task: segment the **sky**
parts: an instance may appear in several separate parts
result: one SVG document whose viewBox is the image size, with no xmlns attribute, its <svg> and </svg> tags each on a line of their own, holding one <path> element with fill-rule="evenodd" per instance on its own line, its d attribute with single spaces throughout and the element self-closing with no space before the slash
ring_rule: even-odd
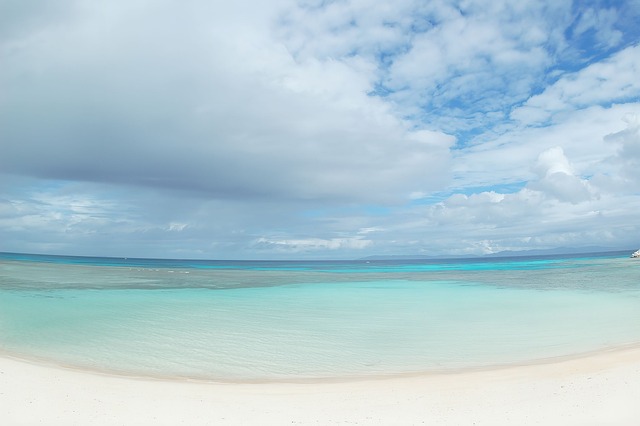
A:
<svg viewBox="0 0 640 426">
<path fill-rule="evenodd" d="M 103 256 L 230 259 L 348 259 L 374 255 L 480 255 L 503 251 L 593 246 L 636 249 L 640 244 L 640 1 L 414 0 L 235 0 L 117 0 L 102 2 L 75 0 L 0 0 L 0 251 Z"/>
</svg>

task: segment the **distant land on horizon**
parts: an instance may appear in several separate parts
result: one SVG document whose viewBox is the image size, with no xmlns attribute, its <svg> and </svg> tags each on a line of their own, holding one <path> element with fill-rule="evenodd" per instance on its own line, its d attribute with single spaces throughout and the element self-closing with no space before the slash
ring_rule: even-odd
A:
<svg viewBox="0 0 640 426">
<path fill-rule="evenodd" d="M 459 259 L 477 259 L 506 257 L 543 256 L 601 253 L 628 252 L 630 256 L 638 248 L 629 248 L 594 246 L 588 246 L 584 247 L 560 247 L 549 249 L 508 250 L 482 255 L 475 254 L 457 255 L 452 254 L 430 255 L 409 254 L 405 255 L 373 255 L 352 259 L 356 261 L 381 260 L 436 260 Z M 223 261 L 240 262 L 251 262 L 256 261 L 260 262 L 281 261 L 283 259 L 225 259 L 203 258 L 158 258 L 131 256 L 109 256 L 65 254 L 25 253 L 5 251 L 0 251 L 0 255 L 30 256 L 43 257 L 57 257 L 88 258 L 86 259 L 99 258 L 123 260 L 165 260 L 188 261 L 208 261 L 219 262 Z M 288 259 L 294 262 L 338 260 L 340 259 Z"/>
<path fill-rule="evenodd" d="M 609 252 L 619 252 L 628 251 L 631 253 L 636 249 L 619 248 L 595 246 L 589 246 L 585 247 L 560 247 L 549 249 L 513 250 L 507 250 L 489 254 L 481 255 L 475 255 L 471 254 L 465 255 L 375 255 L 367 256 L 360 259 L 364 260 L 397 260 L 444 259 L 496 257 L 509 257 L 555 255 L 572 254 L 604 253 Z"/>
</svg>

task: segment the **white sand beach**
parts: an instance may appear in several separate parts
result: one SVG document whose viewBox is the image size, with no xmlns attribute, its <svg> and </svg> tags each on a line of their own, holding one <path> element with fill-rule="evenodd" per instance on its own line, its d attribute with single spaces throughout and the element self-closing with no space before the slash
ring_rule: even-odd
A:
<svg viewBox="0 0 640 426">
<path fill-rule="evenodd" d="M 267 424 L 280 425 L 326 425 L 330 424 L 399 425 L 427 424 L 432 425 L 639 425 L 640 418 L 640 346 L 600 352 L 578 358 L 553 360 L 539 364 L 515 366 L 479 371 L 339 382 L 244 384 L 195 382 L 143 379 L 107 375 L 42 365 L 6 357 L 0 358 L 0 424 L 5 425 L 237 425 Z"/>
</svg>

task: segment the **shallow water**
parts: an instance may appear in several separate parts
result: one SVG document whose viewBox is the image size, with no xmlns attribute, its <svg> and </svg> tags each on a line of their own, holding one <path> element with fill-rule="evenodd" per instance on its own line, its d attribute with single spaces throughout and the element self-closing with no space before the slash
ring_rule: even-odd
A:
<svg viewBox="0 0 640 426">
<path fill-rule="evenodd" d="M 80 258 L 0 254 L 0 350 L 27 357 L 35 357 L 78 367 L 141 375 L 230 380 L 258 380 L 337 377 L 402 373 L 487 366 L 581 353 L 640 341 L 640 261 L 629 260 L 627 252 L 604 255 L 439 261 L 271 262 L 223 262 Z"/>
</svg>

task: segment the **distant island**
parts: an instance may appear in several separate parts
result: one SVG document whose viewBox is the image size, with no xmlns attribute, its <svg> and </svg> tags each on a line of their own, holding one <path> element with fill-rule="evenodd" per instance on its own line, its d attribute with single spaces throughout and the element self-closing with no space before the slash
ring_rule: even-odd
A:
<svg viewBox="0 0 640 426">
<path fill-rule="evenodd" d="M 513 250 L 507 250 L 489 254 L 481 255 L 422 255 L 373 255 L 361 258 L 363 260 L 417 260 L 450 259 L 478 258 L 491 257 L 508 257 L 531 256 L 560 255 L 615 252 L 632 251 L 632 249 L 617 248 L 597 246 L 588 246 L 586 247 L 561 247 L 549 249 Z M 633 253 L 631 257 L 636 257 L 640 258 L 640 250 Z"/>
</svg>

